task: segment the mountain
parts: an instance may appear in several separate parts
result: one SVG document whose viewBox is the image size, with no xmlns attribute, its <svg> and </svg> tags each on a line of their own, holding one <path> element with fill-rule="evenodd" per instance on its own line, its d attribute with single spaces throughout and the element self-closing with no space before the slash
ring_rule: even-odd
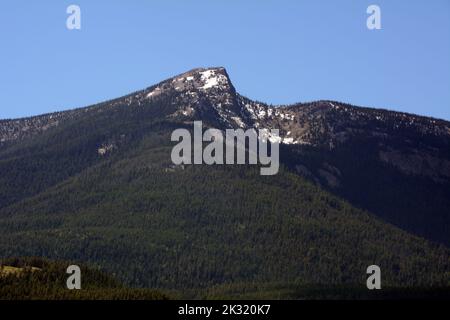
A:
<svg viewBox="0 0 450 320">
<path fill-rule="evenodd" d="M 0 147 L 3 153 L 17 142 L 53 130 L 68 123 L 75 123 L 83 118 L 108 117 L 110 113 L 128 113 L 124 118 L 140 113 L 133 109 L 154 105 L 151 110 L 143 110 L 144 115 L 172 124 L 201 119 L 213 128 L 279 128 L 283 145 L 282 162 L 292 170 L 360 208 L 370 211 L 388 222 L 433 241 L 450 244 L 450 217 L 448 210 L 450 203 L 450 125 L 447 121 L 378 109 L 362 108 L 331 101 L 322 101 L 278 107 L 252 101 L 238 94 L 224 68 L 194 69 L 193 70 L 146 89 L 112 101 L 86 108 L 23 119 L 0 121 Z M 38 186 L 44 180 L 38 176 L 23 175 L 23 169 L 13 177 L 5 176 L 1 181 L 7 190 L 0 201 L 0 206 L 4 206 L 39 191 Z M 96 161 L 97 154 L 90 152 L 86 155 L 86 163 L 82 164 L 79 156 L 67 163 L 57 162 L 56 166 L 63 166 L 42 188 L 56 183 Z M 92 148 L 107 151 L 130 142 L 127 137 L 113 133 L 91 138 Z M 27 193 L 23 187 L 31 179 L 37 180 L 25 189 L 36 189 Z M 144 119 L 129 119 L 130 125 L 135 126 Z M 24 168 L 28 168 L 29 163 L 23 163 Z M 99 126 L 98 133 L 105 129 Z M 104 111 L 108 114 L 100 116 Z"/>
<path fill-rule="evenodd" d="M 192 297 L 232 295 L 253 291 L 266 297 L 284 291 L 295 292 L 306 285 L 348 286 L 365 286 L 367 265 L 378 264 L 382 268 L 384 285 L 393 287 L 448 286 L 450 268 L 449 235 L 450 124 L 445 121 L 383 110 L 363 108 L 332 101 L 326 101 L 275 107 L 238 95 L 224 67 L 192 70 L 148 88 L 120 98 L 85 108 L 28 118 L 0 121 L 0 256 L 43 256 L 56 259 L 77 260 L 100 265 L 130 285 L 179 290 Z M 172 131 L 178 128 L 192 129 L 193 120 L 202 120 L 206 128 L 280 128 L 282 166 L 278 175 L 262 177 L 255 166 L 174 166 L 170 159 Z"/>
</svg>

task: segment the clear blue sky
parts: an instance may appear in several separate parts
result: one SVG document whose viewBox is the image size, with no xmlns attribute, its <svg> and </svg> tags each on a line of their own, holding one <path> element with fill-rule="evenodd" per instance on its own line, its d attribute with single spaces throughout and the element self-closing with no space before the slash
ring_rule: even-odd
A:
<svg viewBox="0 0 450 320">
<path fill-rule="evenodd" d="M 322 99 L 331 99 L 365 106 L 380 107 L 431 116 L 450 120 L 450 1 L 446 0 L 349 0 L 309 1 L 257 0 L 108 0 L 38 1 L 10 0 L 0 2 L 0 118 L 13 118 L 84 106 L 120 96 L 156 83 L 164 79 L 196 67 L 219 66 L 226 67 L 237 90 L 248 97 L 274 104 L 281 104 Z M 80 5 L 82 14 L 82 28 L 79 32 L 66 30 L 66 7 L 71 4 Z M 366 10 L 369 4 L 379 4 L 382 15 L 382 30 L 371 31 L 366 28 Z"/>
</svg>

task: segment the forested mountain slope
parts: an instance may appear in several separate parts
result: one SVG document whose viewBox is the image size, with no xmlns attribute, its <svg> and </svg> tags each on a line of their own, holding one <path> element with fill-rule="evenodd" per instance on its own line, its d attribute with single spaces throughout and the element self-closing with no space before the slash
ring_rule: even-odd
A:
<svg viewBox="0 0 450 320">
<path fill-rule="evenodd" d="M 275 108 L 251 101 L 237 94 L 223 68 L 194 70 L 128 96 L 87 108 L 70 111 L 70 116 L 60 116 L 57 123 L 43 130 L 44 121 L 33 118 L 0 122 L 4 134 L 0 150 L 0 256 L 44 256 L 57 259 L 77 260 L 97 264 L 131 285 L 180 290 L 198 297 L 215 287 L 234 286 L 241 291 L 261 285 L 275 285 L 279 287 L 314 285 L 365 285 L 367 265 L 378 264 L 382 269 L 385 286 L 449 286 L 450 254 L 447 248 L 406 232 L 386 222 L 390 221 L 403 228 L 445 243 L 448 228 L 446 167 L 447 123 L 443 121 L 428 129 L 408 126 L 404 131 L 392 131 L 398 123 L 396 114 L 392 114 L 392 121 L 379 126 L 379 134 L 368 133 L 370 119 L 358 129 L 352 119 L 355 109 L 364 118 L 379 112 L 347 106 L 348 110 L 337 118 L 335 104 L 331 102 Z M 229 128 L 280 128 L 283 141 L 281 152 L 282 168 L 277 176 L 260 176 L 257 166 L 172 166 L 170 132 L 181 127 L 192 128 L 192 120 L 203 120 L 206 127 Z M 411 172 L 392 153 L 376 158 L 396 143 L 401 144 L 407 134 L 411 136 L 409 143 L 422 146 L 421 152 L 430 149 L 429 156 L 437 165 L 420 172 Z M 21 135 L 24 123 L 33 123 L 33 132 Z M 432 120 L 413 116 L 425 124 Z M 419 142 L 414 135 L 420 131 L 423 137 Z M 429 211 L 423 211 L 429 203 L 434 203 Z M 354 207 L 371 208 L 372 213 Z"/>
</svg>

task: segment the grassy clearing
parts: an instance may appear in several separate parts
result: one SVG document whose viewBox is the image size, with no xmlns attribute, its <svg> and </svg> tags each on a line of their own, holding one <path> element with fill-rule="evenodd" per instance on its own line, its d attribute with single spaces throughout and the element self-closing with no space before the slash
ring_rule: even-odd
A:
<svg viewBox="0 0 450 320">
<path fill-rule="evenodd" d="M 25 271 L 26 269 L 28 270 L 35 271 L 39 271 L 42 269 L 35 267 L 30 267 L 24 268 L 9 266 L 0 266 L 0 276 L 19 275 Z"/>
</svg>

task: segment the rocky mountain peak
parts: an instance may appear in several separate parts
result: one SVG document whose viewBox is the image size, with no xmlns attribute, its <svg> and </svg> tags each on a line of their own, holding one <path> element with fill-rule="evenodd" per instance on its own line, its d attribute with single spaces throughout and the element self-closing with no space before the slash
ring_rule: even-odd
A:
<svg viewBox="0 0 450 320">
<path fill-rule="evenodd" d="M 148 89 L 144 94 L 144 99 L 153 100 L 169 96 L 172 102 L 178 110 L 170 116 L 174 118 L 179 118 L 183 121 L 187 121 L 195 119 L 209 121 L 210 124 L 221 128 L 226 127 L 246 127 L 245 121 L 241 117 L 247 117 L 243 112 L 242 107 L 238 102 L 238 96 L 225 68 L 221 67 L 216 67 L 212 68 L 200 68 L 194 69 L 164 81 L 159 84 Z"/>
<path fill-rule="evenodd" d="M 190 95 L 194 91 L 199 91 L 205 93 L 213 90 L 215 94 L 219 91 L 231 91 L 230 93 L 235 92 L 225 68 L 221 67 L 217 68 L 200 68 L 194 69 L 174 77 L 162 82 L 158 85 L 150 89 L 146 96 L 148 98 L 153 98 L 168 90 L 174 90 L 177 92 L 183 92 Z"/>
</svg>

